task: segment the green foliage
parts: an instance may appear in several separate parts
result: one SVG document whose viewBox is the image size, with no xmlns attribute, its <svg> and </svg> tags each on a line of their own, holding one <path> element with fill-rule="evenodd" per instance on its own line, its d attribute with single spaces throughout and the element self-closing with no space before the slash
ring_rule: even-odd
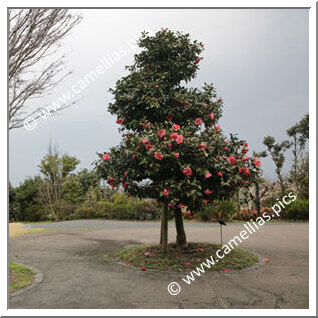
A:
<svg viewBox="0 0 318 318">
<path fill-rule="evenodd" d="M 227 221 L 231 220 L 236 211 L 235 205 L 231 202 L 229 201 L 215 200 L 212 205 L 207 206 L 199 211 L 198 214 L 198 218 L 204 221 L 210 221 L 220 219 Z"/>
<path fill-rule="evenodd" d="M 228 198 L 235 191 L 236 187 L 248 184 L 253 174 L 259 172 L 258 165 L 246 155 L 249 145 L 232 134 L 228 139 L 222 133 L 218 121 L 222 115 L 223 98 L 218 97 L 213 86 L 205 84 L 202 89 L 185 87 L 180 84 L 194 78 L 201 59 L 199 55 L 203 50 L 203 45 L 196 41 L 191 41 L 190 36 L 161 29 L 153 37 L 144 32 L 139 42 L 142 51 L 135 56 L 134 64 L 127 68 L 130 73 L 116 83 L 115 89 L 111 90 L 115 101 L 107 107 L 111 113 L 117 115 L 123 134 L 123 139 L 119 146 L 111 148 L 109 153 L 99 154 L 100 159 L 96 165 L 99 176 L 107 180 L 111 187 L 116 188 L 122 185 L 126 193 L 141 198 L 152 198 L 164 203 L 168 202 L 171 208 L 182 209 L 178 206 L 186 206 L 188 210 L 196 211 L 202 206 L 215 200 Z"/>
<path fill-rule="evenodd" d="M 52 182 L 66 178 L 71 172 L 75 170 L 77 166 L 80 162 L 75 156 L 62 155 L 55 149 L 50 145 L 48 149 L 48 152 L 41 161 L 39 168 L 41 173 Z"/>
<path fill-rule="evenodd" d="M 70 217 L 70 219 L 92 219 L 97 218 L 106 219 L 129 220 L 147 220 L 158 219 L 160 214 L 158 209 L 156 205 L 153 200 L 146 199 L 142 200 L 133 198 L 128 198 L 123 194 L 115 194 L 112 201 L 105 201 L 97 202 L 90 206 L 84 206 L 77 209 Z"/>
<path fill-rule="evenodd" d="M 97 188 L 99 184 L 99 178 L 96 173 L 95 171 L 90 171 L 87 169 L 82 169 L 76 174 L 78 178 L 78 179 L 81 184 L 83 191 L 84 194 L 88 192 L 89 190 L 93 188 Z"/>
<path fill-rule="evenodd" d="M 79 203 L 83 201 L 83 188 L 77 176 L 71 176 L 70 178 L 66 179 L 63 183 L 62 188 L 63 194 L 63 198 L 67 201 L 74 204 Z"/>
<path fill-rule="evenodd" d="M 15 188 L 15 195 L 14 202 L 11 202 L 10 205 L 12 204 L 15 208 L 16 214 L 16 221 L 39 221 L 45 219 L 45 215 L 43 215 L 43 207 L 39 200 L 39 190 L 41 181 L 39 177 L 35 177 L 33 178 L 29 178 L 24 181 L 19 187 Z"/>
<path fill-rule="evenodd" d="M 296 198 L 298 199 L 294 201 L 289 205 L 287 206 L 284 212 L 284 214 L 285 218 L 292 220 L 309 220 L 309 201 L 308 199 L 304 199 Z"/>
</svg>

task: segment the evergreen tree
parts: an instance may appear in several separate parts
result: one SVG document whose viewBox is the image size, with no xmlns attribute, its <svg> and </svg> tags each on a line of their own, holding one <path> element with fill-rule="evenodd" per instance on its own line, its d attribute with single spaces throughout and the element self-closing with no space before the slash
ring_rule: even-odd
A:
<svg viewBox="0 0 318 318">
<path fill-rule="evenodd" d="M 177 235 L 176 241 L 178 246 L 186 245 L 186 236 L 183 224 L 183 215 L 191 216 L 203 206 L 211 203 L 215 200 L 227 198 L 234 193 L 237 187 L 249 183 L 252 173 L 257 173 L 259 164 L 247 156 L 248 144 L 231 134 L 229 140 L 224 136 L 218 121 L 222 114 L 223 99 L 217 96 L 213 85 L 205 84 L 202 89 L 186 87 L 182 85 L 195 77 L 202 58 L 203 44 L 197 41 L 191 41 L 189 35 L 164 29 L 151 36 L 144 32 L 138 42 L 141 52 L 135 55 L 134 64 L 126 68 L 130 73 L 118 81 L 115 88 L 111 90 L 114 96 L 114 102 L 109 105 L 108 110 L 117 116 L 117 121 L 123 134 L 123 139 L 119 146 L 111 148 L 109 152 L 99 153 L 100 159 L 97 163 L 97 172 L 114 188 L 122 185 L 127 194 L 143 198 L 154 198 L 163 206 L 162 213 L 161 241 L 163 245 L 163 251 L 167 249 L 167 220 L 168 208 L 174 212 Z"/>
</svg>

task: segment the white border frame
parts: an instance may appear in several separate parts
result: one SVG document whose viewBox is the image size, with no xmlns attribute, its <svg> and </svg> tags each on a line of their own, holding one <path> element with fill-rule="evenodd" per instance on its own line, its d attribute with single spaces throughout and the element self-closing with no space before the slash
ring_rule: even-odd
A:
<svg viewBox="0 0 318 318">
<path fill-rule="evenodd" d="M 180 1 L 172 0 L 165 0 L 153 2 L 145 0 L 137 0 L 133 2 L 128 0 L 117 0 L 115 4 L 94 0 L 87 1 L 81 0 L 74 1 L 68 0 L 43 1 L 35 0 L 24 1 L 20 0 L 6 0 L 1 5 L 1 43 L 7 43 L 7 7 L 105 7 L 208 7 L 237 8 L 244 7 L 263 8 L 270 7 L 277 8 L 287 7 L 302 8 L 306 7 L 310 8 L 309 13 L 309 99 L 310 125 L 310 139 L 309 143 L 310 163 L 310 209 L 311 213 L 309 227 L 310 246 L 309 263 L 309 309 L 182 309 L 66 309 L 7 309 L 7 277 L 3 274 L 8 272 L 7 262 L 0 262 L 1 276 L 0 293 L 1 297 L 0 312 L 1 316 L 110 316 L 118 316 L 122 315 L 133 316 L 198 316 L 206 316 L 210 315 L 217 316 L 274 316 L 316 316 L 316 165 L 316 47 L 316 1 L 262 1 L 241 1 L 229 0 L 217 1 L 199 0 L 195 2 L 187 0 Z M 2 208 L 1 217 L 1 255 L 8 255 L 7 243 L 8 232 L 6 208 Z M 2 132 L 1 139 L 1 149 L 8 149 L 7 131 L 7 109 L 3 105 L 1 109 Z M 1 185 L 1 202 L 7 202 L 7 181 L 4 177 L 8 172 L 4 171 L 7 167 L 7 157 L 2 162 L 3 175 Z M 7 87 L 7 51 L 1 50 L 2 88 Z M 7 103 L 7 97 L 6 91 L 2 99 L 2 103 Z"/>
</svg>

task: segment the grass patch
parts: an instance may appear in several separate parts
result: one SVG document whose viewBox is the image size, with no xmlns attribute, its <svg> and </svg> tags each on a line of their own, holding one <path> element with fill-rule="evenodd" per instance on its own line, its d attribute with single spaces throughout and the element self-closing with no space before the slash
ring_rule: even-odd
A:
<svg viewBox="0 0 318 318">
<path fill-rule="evenodd" d="M 9 239 L 12 238 L 27 234 L 40 233 L 48 230 L 40 228 L 23 229 L 24 224 L 20 223 L 9 223 Z"/>
<path fill-rule="evenodd" d="M 31 270 L 28 268 L 22 265 L 20 265 L 10 261 L 9 264 L 9 292 L 12 293 L 31 284 L 34 280 L 36 273 Z"/>
<path fill-rule="evenodd" d="M 182 271 L 189 271 L 193 270 L 212 256 L 214 260 L 218 259 L 215 252 L 222 247 L 220 244 L 198 243 L 189 243 L 187 247 L 183 248 L 176 248 L 176 244 L 169 244 L 167 253 L 163 256 L 161 247 L 157 245 L 132 247 L 121 251 L 117 255 L 119 260 L 129 265 L 140 267 L 144 266 L 147 269 L 163 270 Z M 251 253 L 242 249 L 236 248 L 226 255 L 207 270 L 211 271 L 232 270 L 243 269 L 258 263 L 258 257 Z"/>
</svg>

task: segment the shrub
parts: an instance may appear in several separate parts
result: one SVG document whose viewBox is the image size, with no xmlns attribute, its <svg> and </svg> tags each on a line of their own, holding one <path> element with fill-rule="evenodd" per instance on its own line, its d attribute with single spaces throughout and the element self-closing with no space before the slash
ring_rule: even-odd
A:
<svg viewBox="0 0 318 318">
<path fill-rule="evenodd" d="M 158 219 L 160 214 L 156 204 L 155 204 L 154 200 L 148 199 L 144 199 L 142 200 L 133 198 L 129 198 L 123 194 L 116 193 L 111 197 L 111 201 L 105 201 L 97 202 L 92 205 L 79 208 L 69 217 L 72 219 L 80 219 L 97 218 L 106 219 L 129 220 L 145 220 Z"/>
<path fill-rule="evenodd" d="M 294 201 L 289 205 L 285 207 L 286 214 L 285 212 L 285 218 L 292 220 L 309 220 L 309 200 L 307 199 L 298 199 Z"/>
<path fill-rule="evenodd" d="M 229 201 L 227 201 L 215 200 L 213 204 L 204 209 L 200 210 L 197 214 L 198 218 L 204 221 L 209 221 L 215 219 L 221 219 L 226 221 L 231 220 L 236 210 L 234 204 Z"/>
<path fill-rule="evenodd" d="M 92 207 L 83 207 L 76 209 L 76 211 L 72 214 L 69 216 L 70 220 L 87 219 L 91 219 L 96 217 L 95 214 L 96 209 Z"/>
</svg>

